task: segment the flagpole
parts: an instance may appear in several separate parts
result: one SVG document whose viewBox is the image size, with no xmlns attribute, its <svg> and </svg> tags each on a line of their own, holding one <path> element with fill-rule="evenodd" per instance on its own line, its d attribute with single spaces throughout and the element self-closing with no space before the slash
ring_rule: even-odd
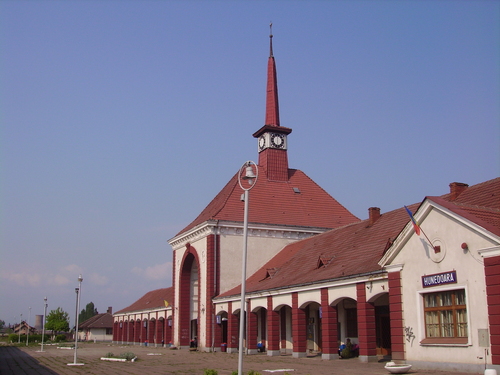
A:
<svg viewBox="0 0 500 375">
<path fill-rule="evenodd" d="M 437 251 L 436 246 L 434 246 L 430 240 L 421 227 L 422 226 L 419 226 L 420 230 L 427 240 L 431 246 L 433 248 L 435 253 L 439 252 Z"/>
<path fill-rule="evenodd" d="M 412 213 L 407 206 L 403 206 L 405 207 L 405 209 L 410 217 L 412 223 L 416 234 L 419 236 L 420 236 L 420 232 L 424 235 L 428 242 L 436 253 L 438 252 L 436 246 L 434 246 L 430 240 L 421 227 L 415 219 Z"/>
</svg>

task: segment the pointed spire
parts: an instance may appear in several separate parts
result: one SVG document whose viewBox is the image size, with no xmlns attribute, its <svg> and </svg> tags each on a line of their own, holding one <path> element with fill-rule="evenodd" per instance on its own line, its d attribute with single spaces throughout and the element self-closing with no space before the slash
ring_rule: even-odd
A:
<svg viewBox="0 0 500 375">
<path fill-rule="evenodd" d="M 272 29 L 272 21 L 270 24 L 270 57 L 273 57 L 272 38 L 273 38 Z"/>
<path fill-rule="evenodd" d="M 278 98 L 278 93 L 276 67 L 273 54 L 272 41 L 272 25 L 271 23 L 270 44 L 270 54 L 268 63 L 266 106 L 265 125 L 252 135 L 258 139 L 259 157 L 258 164 L 268 180 L 277 181 L 288 181 L 289 175 L 286 137 L 293 131 L 289 128 L 280 126 Z"/>
<path fill-rule="evenodd" d="M 272 22 L 270 25 L 270 54 L 268 62 L 267 87 L 266 108 L 266 112 L 265 125 L 280 126 L 279 113 L 278 95 L 277 78 L 275 60 L 273 55 L 272 40 L 273 37 L 272 32 Z"/>
</svg>

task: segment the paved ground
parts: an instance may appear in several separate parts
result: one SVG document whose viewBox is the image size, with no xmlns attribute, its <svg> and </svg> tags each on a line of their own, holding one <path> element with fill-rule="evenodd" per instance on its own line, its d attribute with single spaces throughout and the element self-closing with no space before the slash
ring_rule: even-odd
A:
<svg viewBox="0 0 500 375">
<path fill-rule="evenodd" d="M 192 352 L 187 349 L 173 350 L 162 348 L 131 346 L 125 346 L 101 343 L 80 343 L 77 352 L 77 363 L 84 363 L 80 366 L 68 366 L 68 363 L 74 363 L 74 350 L 58 349 L 54 346 L 44 345 L 44 352 L 39 352 L 40 347 L 22 347 L 0 346 L 0 375 L 66 375 L 81 374 L 104 375 L 147 375 L 184 374 L 203 375 L 205 369 L 217 370 L 219 375 L 231 375 L 238 367 L 238 354 Z M 296 375 L 389 375 L 388 371 L 384 369 L 384 363 L 360 363 L 357 358 L 331 361 L 323 360 L 319 357 L 310 357 L 298 359 L 287 356 L 270 357 L 265 354 L 244 356 L 243 365 L 246 374 L 252 370 L 261 374 Z M 132 352 L 138 357 L 134 363 L 111 362 L 99 360 L 108 353 L 112 353 L 117 356 L 125 352 Z M 465 375 L 465 373 L 416 370 L 412 370 L 407 374 Z"/>
</svg>

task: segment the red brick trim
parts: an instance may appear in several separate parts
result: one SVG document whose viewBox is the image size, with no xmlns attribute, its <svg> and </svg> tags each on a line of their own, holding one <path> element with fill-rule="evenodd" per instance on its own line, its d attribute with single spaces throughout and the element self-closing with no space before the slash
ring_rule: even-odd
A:
<svg viewBox="0 0 500 375">
<path fill-rule="evenodd" d="M 485 277 L 488 311 L 490 336 L 492 365 L 500 365 L 500 281 L 499 283 L 500 275 L 500 256 L 495 256 L 497 257 L 484 258 Z"/>
<path fill-rule="evenodd" d="M 190 298 L 191 298 L 190 291 L 190 287 L 191 267 L 193 262 L 196 262 L 198 267 L 198 279 L 201 272 L 199 258 L 196 249 L 190 245 L 189 245 L 181 263 L 180 272 L 179 297 L 179 346 L 188 346 L 190 343 Z M 199 333 L 197 331 L 193 336 L 199 337 Z M 198 288 L 201 289 L 201 283 L 199 279 Z M 197 316 L 201 316 L 200 311 L 199 311 Z M 200 296 L 200 290 L 198 290 L 198 296 Z M 201 308 L 201 303 L 199 303 L 199 308 Z"/>
<path fill-rule="evenodd" d="M 292 321 L 293 343 L 293 353 L 306 353 L 307 348 L 306 333 L 307 329 L 306 320 L 306 312 L 298 307 L 298 293 L 293 291 L 292 296 Z"/>
<path fill-rule="evenodd" d="M 357 290 L 357 303 L 358 325 L 358 337 L 360 349 L 360 356 L 366 356 L 371 357 L 377 355 L 376 348 L 376 333 L 375 310 L 374 305 L 366 301 L 366 285 L 364 282 L 356 284 Z"/>
<path fill-rule="evenodd" d="M 323 354 L 333 354 L 337 353 L 338 349 L 338 345 L 337 338 L 338 334 L 337 329 L 337 308 L 329 305 L 328 294 L 328 288 L 321 288 L 321 298 L 322 318 L 321 320 L 322 334 L 323 332 L 321 345 Z"/>
<path fill-rule="evenodd" d="M 267 299 L 267 350 L 271 350 L 276 351 L 280 349 L 280 311 L 273 311 L 273 300 L 272 296 L 268 296 Z"/>
<path fill-rule="evenodd" d="M 205 347 L 210 347 L 214 340 L 214 347 L 220 346 L 220 335 L 215 335 L 216 327 L 214 306 L 211 299 L 218 294 L 219 284 L 219 280 L 218 276 L 219 270 L 219 266 L 216 262 L 216 258 L 218 263 L 219 256 L 217 256 L 219 245 L 219 236 L 212 234 L 206 237 L 207 244 L 206 263 L 207 267 L 206 272 L 207 275 L 206 280 L 206 288 L 205 311 L 206 327 L 205 334 L 207 342 L 203 343 Z"/>
<path fill-rule="evenodd" d="M 176 310 L 174 306 L 178 306 L 178 305 L 180 301 L 180 294 L 177 288 L 176 275 L 176 267 L 177 251 L 173 251 L 172 270 L 172 279 L 173 295 L 172 297 L 174 302 L 172 307 L 171 314 L 172 323 L 171 330 L 173 330 L 175 325 Z M 165 342 L 168 343 L 172 340 L 172 336 L 168 341 L 166 337 L 165 338 Z"/>
<path fill-rule="evenodd" d="M 401 276 L 400 271 L 388 273 L 389 298 L 391 333 L 391 344 L 392 360 L 403 360 L 406 358 L 405 347 L 404 324 L 403 317 L 402 294 Z"/>
<path fill-rule="evenodd" d="M 227 348 L 231 348 L 235 349 L 238 348 L 239 338 L 239 320 L 237 316 L 232 313 L 232 302 L 228 302 L 228 314 L 227 335 L 228 337 Z"/>
<path fill-rule="evenodd" d="M 248 321 L 247 345 L 247 349 L 257 349 L 258 324 L 258 317 L 256 313 L 247 310 L 246 313 L 249 318 Z"/>
</svg>

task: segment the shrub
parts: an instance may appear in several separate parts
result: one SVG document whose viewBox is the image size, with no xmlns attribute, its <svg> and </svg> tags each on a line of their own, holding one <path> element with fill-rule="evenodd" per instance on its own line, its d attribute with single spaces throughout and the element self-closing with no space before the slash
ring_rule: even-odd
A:
<svg viewBox="0 0 500 375">
<path fill-rule="evenodd" d="M 18 342 L 19 338 L 18 334 L 17 334 L 12 333 L 8 335 L 8 341 L 12 343 Z"/>
<path fill-rule="evenodd" d="M 135 359 L 135 354 L 131 352 L 125 352 L 120 354 L 119 358 L 125 359 L 129 361 L 133 359 L 134 357 Z"/>
<path fill-rule="evenodd" d="M 55 342 L 61 342 L 66 341 L 66 336 L 67 335 L 61 334 L 55 336 Z"/>
<path fill-rule="evenodd" d="M 204 375 L 218 375 L 218 372 L 216 370 L 210 369 L 205 369 L 204 371 Z"/>
<path fill-rule="evenodd" d="M 110 358 L 114 357 L 114 354 L 111 352 L 109 352 L 105 354 L 104 357 L 106 358 Z"/>
</svg>

